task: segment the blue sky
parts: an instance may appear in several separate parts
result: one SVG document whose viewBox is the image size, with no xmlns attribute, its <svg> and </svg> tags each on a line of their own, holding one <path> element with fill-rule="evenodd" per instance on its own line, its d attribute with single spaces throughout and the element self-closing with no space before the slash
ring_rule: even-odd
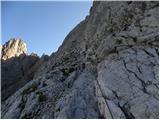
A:
<svg viewBox="0 0 160 120">
<path fill-rule="evenodd" d="M 85 19 L 86 15 L 90 14 L 89 13 L 89 10 L 92 5 L 92 1 L 77 2 L 69 1 L 58 2 L 54 1 L 43 2 L 27 1 L 28 2 L 20 1 L 15 2 L 17 1 L 12 2 L 6 1 L 1 3 L 2 7 L 1 11 L 2 19 L 2 44 L 3 44 L 11 38 L 20 38 L 24 40 L 27 44 L 28 51 L 29 55 L 32 52 L 36 53 L 41 56 L 44 52 L 45 53 L 50 55 L 53 52 L 57 51 L 58 48 L 62 43 L 67 34 L 81 21 Z"/>
</svg>

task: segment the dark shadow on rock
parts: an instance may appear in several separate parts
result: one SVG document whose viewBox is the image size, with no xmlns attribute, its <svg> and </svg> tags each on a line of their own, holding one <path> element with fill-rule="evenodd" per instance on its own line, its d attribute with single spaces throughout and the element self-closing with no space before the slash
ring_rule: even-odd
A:
<svg viewBox="0 0 160 120">
<path fill-rule="evenodd" d="M 42 59 L 45 57 L 40 58 L 35 54 L 28 55 L 24 54 L 21 54 L 21 55 L 17 57 L 13 57 L 9 59 L 5 60 L 1 60 L 1 91 L 2 95 L 1 100 L 3 101 L 5 100 L 16 91 L 22 87 L 29 81 L 33 79 L 35 73 L 38 69 L 43 63 L 43 62 L 48 60 L 48 56 L 44 56 L 46 57 L 46 59 Z"/>
</svg>

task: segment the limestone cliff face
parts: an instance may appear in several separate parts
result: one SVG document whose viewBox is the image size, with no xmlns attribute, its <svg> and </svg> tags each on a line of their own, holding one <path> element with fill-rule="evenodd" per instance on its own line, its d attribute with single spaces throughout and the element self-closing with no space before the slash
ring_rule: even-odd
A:
<svg viewBox="0 0 160 120">
<path fill-rule="evenodd" d="M 1 55 L 1 59 L 5 60 L 10 58 L 13 57 L 17 57 L 22 54 L 26 54 L 27 52 L 27 50 L 26 43 L 25 43 L 20 39 L 12 39 L 10 40 L 1 47 L 2 52 Z"/>
<path fill-rule="evenodd" d="M 123 2 L 112 1 L 106 2 L 101 2 L 95 1 L 90 11 L 90 15 L 70 32 L 56 53 L 52 54 L 48 62 L 47 62 L 40 67 L 32 80 L 5 101 L 2 103 L 2 118 L 158 118 L 159 108 L 158 109 L 159 103 L 158 92 L 159 88 L 158 75 L 158 68 L 159 64 L 158 60 L 159 54 L 159 47 L 158 40 L 159 34 L 158 17 L 159 3 L 155 1 L 153 2 L 131 2 L 133 1 Z"/>
</svg>

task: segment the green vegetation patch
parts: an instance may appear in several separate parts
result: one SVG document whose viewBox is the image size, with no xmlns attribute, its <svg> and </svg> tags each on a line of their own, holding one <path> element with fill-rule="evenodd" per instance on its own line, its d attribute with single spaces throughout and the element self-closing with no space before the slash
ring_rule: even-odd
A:
<svg viewBox="0 0 160 120">
<path fill-rule="evenodd" d="M 68 76 L 69 74 L 70 73 L 74 71 L 76 69 L 72 68 L 63 68 L 62 71 L 64 76 Z"/>
<path fill-rule="evenodd" d="M 39 92 L 37 93 L 38 97 L 38 101 L 41 102 L 46 101 L 46 96 L 41 92 Z"/>
<path fill-rule="evenodd" d="M 37 88 L 38 87 L 34 84 L 33 84 L 30 86 L 22 92 L 23 96 L 25 94 L 28 94 L 36 90 Z"/>
</svg>

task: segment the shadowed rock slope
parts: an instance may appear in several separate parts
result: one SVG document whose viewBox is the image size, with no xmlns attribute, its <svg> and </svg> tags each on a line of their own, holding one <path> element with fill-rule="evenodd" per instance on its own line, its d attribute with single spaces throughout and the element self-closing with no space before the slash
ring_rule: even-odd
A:
<svg viewBox="0 0 160 120">
<path fill-rule="evenodd" d="M 159 46 L 158 42 L 159 35 L 158 30 L 159 28 L 158 23 L 159 13 L 158 15 L 159 3 L 155 1 L 156 2 L 101 2 L 95 1 L 90 10 L 90 15 L 88 16 L 70 32 L 56 53 L 55 53 L 50 56 L 50 60 L 41 66 L 35 74 L 33 80 L 29 82 L 6 100 L 2 105 L 2 118 L 158 118 L 159 109 L 158 91 L 159 87 L 158 78 L 158 66 Z"/>
<path fill-rule="evenodd" d="M 3 101 L 17 90 L 23 86 L 29 81 L 32 80 L 35 72 L 42 63 L 40 64 L 39 64 L 42 59 L 41 57 L 41 59 L 35 54 L 27 55 L 27 47 L 25 42 L 24 42 L 20 39 L 11 39 L 2 46 L 1 51 L 1 84 L 1 91 L 2 95 L 1 100 Z"/>
</svg>

